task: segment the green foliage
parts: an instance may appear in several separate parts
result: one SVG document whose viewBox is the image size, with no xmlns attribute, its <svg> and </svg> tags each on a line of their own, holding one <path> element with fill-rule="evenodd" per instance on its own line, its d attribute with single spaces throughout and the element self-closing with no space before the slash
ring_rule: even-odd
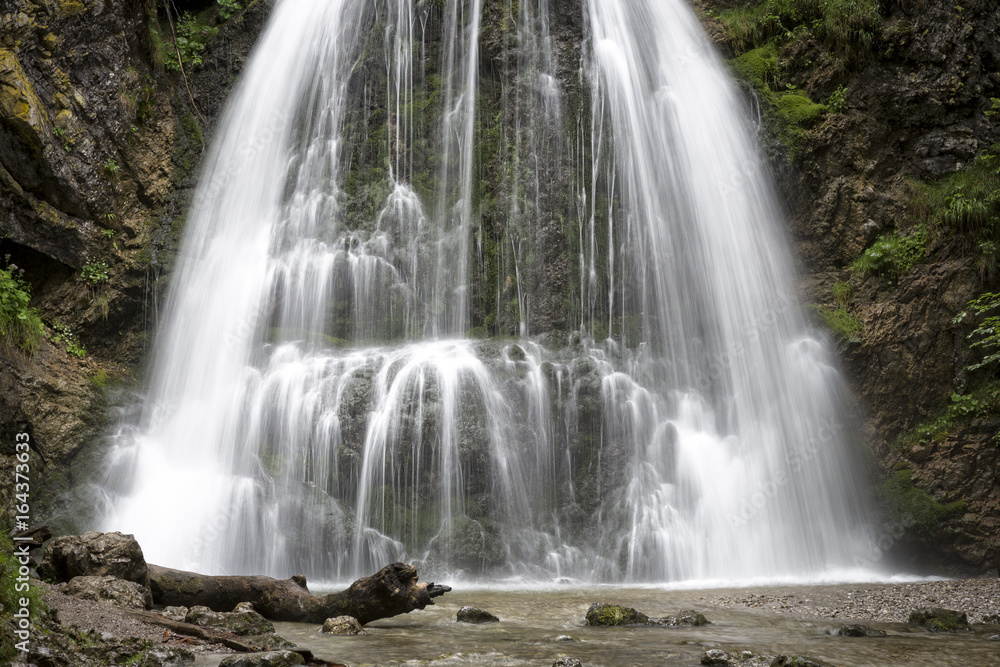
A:
<svg viewBox="0 0 1000 667">
<path fill-rule="evenodd" d="M 120 167 L 115 160 L 108 158 L 110 159 L 106 160 L 103 166 L 104 170 L 109 174 L 113 176 L 117 176 L 120 171 Z"/>
<path fill-rule="evenodd" d="M 967 303 L 966 308 L 954 318 L 953 323 L 958 325 L 971 315 L 981 319 L 977 328 L 970 333 L 968 338 L 974 340 L 969 347 L 980 347 L 985 353 L 985 357 L 976 363 L 967 366 L 967 370 L 972 371 L 991 365 L 1000 360 L 1000 294 L 994 293 L 986 293 Z"/>
<path fill-rule="evenodd" d="M 905 275 L 911 268 L 922 261 L 926 255 L 928 236 L 925 226 L 918 226 L 907 236 L 900 236 L 897 231 L 880 236 L 852 265 L 852 271 L 863 277 L 875 275 L 893 280 Z"/>
<path fill-rule="evenodd" d="M 952 394 L 950 403 L 941 415 L 930 421 L 921 423 L 911 432 L 900 438 L 895 445 L 900 448 L 908 449 L 916 445 L 942 441 L 957 426 L 967 422 L 974 418 L 986 418 L 994 414 L 1000 413 L 1000 384 L 988 383 L 969 394 Z"/>
<path fill-rule="evenodd" d="M 179 52 L 185 68 L 201 65 L 204 52 L 207 44 L 217 33 L 218 28 L 208 26 L 199 18 L 189 12 L 184 12 L 180 17 L 175 26 L 176 38 L 176 50 L 172 48 L 167 48 L 164 59 L 165 68 L 169 71 L 177 72 L 182 70 L 177 58 L 177 50 Z"/>
<path fill-rule="evenodd" d="M 812 102 L 804 92 L 796 91 L 783 94 L 775 101 L 778 110 L 785 118 L 787 123 L 801 127 L 807 127 L 813 124 L 827 110 L 824 105 Z"/>
<path fill-rule="evenodd" d="M 863 330 L 863 324 L 857 317 L 848 312 L 846 305 L 841 304 L 834 308 L 826 305 L 820 305 L 816 307 L 816 311 L 827 328 L 840 337 L 846 340 L 856 341 Z"/>
<path fill-rule="evenodd" d="M 109 267 L 106 261 L 102 259 L 88 261 L 82 268 L 80 274 L 81 278 L 86 282 L 92 285 L 96 285 L 106 283 L 109 278 Z"/>
<path fill-rule="evenodd" d="M 244 3 L 240 0 L 218 0 L 219 10 L 219 16 L 224 22 L 244 8 Z"/>
<path fill-rule="evenodd" d="M 846 89 L 842 84 L 827 98 L 826 106 L 829 112 L 840 114 L 847 110 Z"/>
<path fill-rule="evenodd" d="M 49 338 L 52 342 L 57 344 L 61 343 L 65 345 L 66 352 L 79 358 L 84 358 L 86 354 L 86 350 L 80 342 L 72 325 L 64 324 L 57 321 L 51 326 L 55 333 Z"/>
<path fill-rule="evenodd" d="M 738 53 L 750 50 L 775 40 L 788 40 L 799 36 L 816 39 L 842 57 L 851 60 L 863 60 L 870 57 L 882 31 L 883 23 L 879 0 L 759 0 L 746 6 L 740 6 L 718 13 L 730 41 Z"/>
<path fill-rule="evenodd" d="M 758 89 L 769 89 L 777 85 L 779 65 L 777 48 L 772 42 L 761 47 L 746 52 L 730 61 L 738 76 L 748 81 Z"/>
<path fill-rule="evenodd" d="M 14 555 L 13 541 L 7 530 L 1 530 L 0 535 L 0 611 L 0 664 L 10 664 L 16 654 L 14 635 L 12 631 L 12 614 L 21 608 L 21 599 L 27 599 L 31 623 L 37 627 L 46 612 L 40 591 L 30 582 L 26 590 L 18 590 L 18 586 L 24 588 L 24 582 L 17 581 L 20 565 Z"/>
<path fill-rule="evenodd" d="M 9 263 L 9 256 L 7 256 L 8 268 L 0 271 L 0 339 L 4 344 L 11 345 L 31 354 L 36 351 L 44 336 L 44 326 L 35 309 L 30 307 L 30 288 L 23 279 L 21 270 L 15 265 Z"/>
<path fill-rule="evenodd" d="M 915 486 L 912 481 L 910 469 L 902 469 L 897 471 L 877 489 L 888 518 L 895 523 L 910 526 L 917 535 L 924 539 L 931 539 L 935 537 L 942 522 L 962 512 L 966 503 L 959 501 L 943 504 L 939 503 L 925 491 Z"/>
</svg>

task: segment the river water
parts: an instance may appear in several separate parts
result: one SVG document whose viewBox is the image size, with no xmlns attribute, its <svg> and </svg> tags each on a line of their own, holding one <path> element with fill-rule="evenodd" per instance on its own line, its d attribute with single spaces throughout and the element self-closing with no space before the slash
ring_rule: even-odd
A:
<svg viewBox="0 0 1000 667">
<path fill-rule="evenodd" d="M 771 596 L 789 595 L 806 604 L 832 597 L 852 585 L 816 586 L 770 586 L 763 588 L 672 590 L 660 587 L 628 588 L 595 585 L 521 589 L 465 589 L 446 594 L 435 606 L 403 616 L 377 621 L 366 626 L 367 636 L 329 636 L 318 633 L 318 626 L 294 623 L 276 623 L 276 632 L 323 659 L 354 665 L 473 665 L 492 666 L 551 665 L 559 655 L 579 659 L 585 667 L 637 665 L 698 665 L 706 650 L 716 648 L 735 653 L 744 650 L 763 655 L 809 656 L 842 667 L 867 667 L 875 665 L 925 666 L 954 665 L 985 667 L 1000 665 L 1000 642 L 988 640 L 996 628 L 957 634 L 932 634 L 901 623 L 866 623 L 889 634 L 881 638 L 856 638 L 833 636 L 829 632 L 851 620 L 783 615 L 766 610 L 722 607 L 712 601 L 730 595 L 765 594 Z M 631 606 L 651 616 L 667 616 L 689 608 L 703 612 L 711 624 L 694 628 L 635 627 L 621 628 L 592 628 L 583 623 L 589 605 L 601 601 Z M 500 623 L 477 625 L 456 622 L 456 613 L 464 604 L 487 609 L 499 617 Z M 199 664 L 214 665 L 219 657 L 205 658 Z"/>
</svg>

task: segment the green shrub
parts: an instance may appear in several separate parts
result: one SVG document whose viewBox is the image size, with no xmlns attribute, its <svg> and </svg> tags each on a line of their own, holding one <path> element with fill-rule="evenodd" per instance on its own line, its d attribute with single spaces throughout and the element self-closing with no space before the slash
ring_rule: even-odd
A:
<svg viewBox="0 0 1000 667">
<path fill-rule="evenodd" d="M 243 2 L 240 0 L 218 0 L 220 18 L 221 18 L 224 22 L 243 9 Z"/>
<path fill-rule="evenodd" d="M 84 358 L 86 354 L 85 348 L 80 342 L 72 325 L 64 324 L 58 321 L 52 324 L 52 328 L 55 333 L 51 337 L 51 341 L 57 344 L 61 343 L 65 345 L 66 352 L 79 358 Z"/>
<path fill-rule="evenodd" d="M 180 64 L 177 59 L 177 51 L 179 51 L 185 67 L 200 66 L 207 43 L 218 31 L 218 27 L 209 27 L 199 18 L 188 12 L 184 12 L 178 20 L 175 27 L 176 37 L 176 51 L 172 48 L 167 48 L 164 58 L 164 65 L 167 70 L 176 72 L 181 70 Z"/>
<path fill-rule="evenodd" d="M 863 277 L 873 275 L 891 279 L 897 279 L 908 272 L 911 268 L 922 261 L 926 255 L 927 239 L 926 227 L 920 226 L 910 231 L 910 235 L 901 237 L 897 231 L 879 237 L 852 265 L 852 270 Z"/>
<path fill-rule="evenodd" d="M 102 260 L 92 260 L 83 266 L 80 273 L 81 278 L 86 282 L 92 285 L 96 285 L 106 283 L 109 278 L 109 266 L 106 261 Z"/>
<path fill-rule="evenodd" d="M 843 113 L 847 110 L 846 89 L 842 84 L 828 97 L 826 104 L 827 108 L 830 112 L 839 114 Z"/>
<path fill-rule="evenodd" d="M 0 340 L 5 344 L 14 346 L 30 354 L 35 352 L 44 337 L 44 326 L 35 309 L 30 307 L 30 289 L 21 276 L 21 270 L 10 264 L 6 270 L 0 270 Z"/>
<path fill-rule="evenodd" d="M 967 303 L 966 308 L 954 318 L 953 323 L 959 324 L 971 315 L 978 317 L 984 316 L 975 330 L 970 333 L 968 338 L 974 340 L 969 347 L 981 347 L 985 353 L 984 359 L 968 366 L 966 370 L 973 371 L 995 363 L 1000 359 L 1000 294 L 994 293 L 986 293 Z"/>
</svg>

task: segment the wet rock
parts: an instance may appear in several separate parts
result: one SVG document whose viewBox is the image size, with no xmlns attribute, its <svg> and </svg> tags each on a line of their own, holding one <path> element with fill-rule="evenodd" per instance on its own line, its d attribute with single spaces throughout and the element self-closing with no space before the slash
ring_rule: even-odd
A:
<svg viewBox="0 0 1000 667">
<path fill-rule="evenodd" d="M 706 651 L 705 655 L 701 659 L 701 664 L 704 665 L 722 667 L 729 667 L 731 664 L 729 654 L 719 649 L 711 649 Z"/>
<path fill-rule="evenodd" d="M 989 640 L 994 641 L 1000 641 L 1000 634 L 996 634 L 998 635 L 993 635 L 989 637 Z"/>
<path fill-rule="evenodd" d="M 170 620 L 185 621 L 187 615 L 189 611 L 189 607 L 179 606 L 169 606 L 160 611 L 160 615 Z"/>
<path fill-rule="evenodd" d="M 608 627 L 631 625 L 641 625 L 648 624 L 650 620 L 648 616 L 632 608 L 606 603 L 595 603 L 588 610 L 586 614 L 586 625 Z"/>
<path fill-rule="evenodd" d="M 966 613 L 942 608 L 924 608 L 912 611 L 907 622 L 918 625 L 932 632 L 949 632 L 966 631 L 970 629 Z"/>
<path fill-rule="evenodd" d="M 816 659 L 811 658 L 804 656 L 783 656 L 778 656 L 770 663 L 770 667 L 834 667 L 829 663 Z"/>
<path fill-rule="evenodd" d="M 190 609 L 185 618 L 184 621 L 188 623 L 204 627 L 216 627 L 220 628 L 225 627 L 225 618 L 223 614 L 212 610 L 206 606 L 195 606 Z"/>
<path fill-rule="evenodd" d="M 366 635 L 366 633 L 357 619 L 351 616 L 341 616 L 327 619 L 322 626 L 321 632 L 326 634 L 343 635 Z"/>
<path fill-rule="evenodd" d="M 121 607 L 146 610 L 152 608 L 152 597 L 149 589 L 132 581 L 128 581 L 111 576 L 79 576 L 74 578 L 68 583 L 66 594 L 88 600 L 107 600 Z"/>
<path fill-rule="evenodd" d="M 190 650 L 180 647 L 156 646 L 148 650 L 139 665 L 139 667 L 178 667 L 195 661 L 195 654 Z"/>
<path fill-rule="evenodd" d="M 694 610 L 682 610 L 675 616 L 671 616 L 659 618 L 650 618 L 648 622 L 652 624 L 662 625 L 674 627 L 690 627 L 706 625 L 710 623 L 703 614 Z"/>
<path fill-rule="evenodd" d="M 575 641 L 571 636 L 567 635 L 560 635 L 555 638 L 555 641 L 560 642 L 570 642 Z"/>
<path fill-rule="evenodd" d="M 275 632 L 273 624 L 251 608 L 237 607 L 240 611 L 228 612 L 216 612 L 205 606 L 195 606 L 189 610 L 184 620 L 189 623 L 205 627 L 213 627 L 223 629 L 240 636 L 261 635 Z"/>
<path fill-rule="evenodd" d="M 886 636 L 886 632 L 860 624 L 843 625 L 838 629 L 834 630 L 832 634 L 836 636 L 855 637 L 882 637 Z"/>
<path fill-rule="evenodd" d="M 117 532 L 109 533 L 88 532 L 81 535 L 59 537 L 49 541 L 44 548 L 43 559 L 38 569 L 39 576 L 44 579 L 60 582 L 67 582 L 78 576 L 110 576 L 137 583 L 148 588 L 148 569 L 140 546 L 133 536 Z"/>
<path fill-rule="evenodd" d="M 469 606 L 464 606 L 457 612 L 457 621 L 462 622 L 479 624 L 484 623 L 499 622 L 500 619 L 491 613 L 485 610 Z"/>
<path fill-rule="evenodd" d="M 274 651 L 275 650 L 292 649 L 296 647 L 296 644 L 273 632 L 251 637 L 258 643 L 268 650 Z"/>
<path fill-rule="evenodd" d="M 1000 615 L 996 614 L 990 615 L 984 615 L 982 622 L 986 624 L 1000 624 Z"/>
<path fill-rule="evenodd" d="M 583 667 L 582 662 L 576 659 L 570 657 L 564 656 L 560 656 L 553 663 L 552 667 Z"/>
<path fill-rule="evenodd" d="M 226 657 L 219 663 L 219 667 L 286 667 L 305 664 L 304 658 L 298 653 L 292 651 L 282 650 L 238 655 Z"/>
</svg>

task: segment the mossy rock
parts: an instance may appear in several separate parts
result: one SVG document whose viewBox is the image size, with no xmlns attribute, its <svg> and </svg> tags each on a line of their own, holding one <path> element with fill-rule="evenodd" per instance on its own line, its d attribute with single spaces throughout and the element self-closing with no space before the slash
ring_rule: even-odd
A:
<svg viewBox="0 0 1000 667">
<path fill-rule="evenodd" d="M 903 468 L 897 471 L 878 488 L 889 519 L 907 527 L 908 531 L 924 539 L 933 539 L 938 533 L 942 522 L 961 513 L 966 508 L 963 500 L 944 504 L 939 503 L 925 491 L 915 486 L 911 478 L 911 470 Z"/>
<path fill-rule="evenodd" d="M 500 618 L 485 610 L 469 606 L 464 606 L 457 612 L 456 621 L 476 624 L 489 623 L 494 623 L 499 622 Z"/>
<path fill-rule="evenodd" d="M 912 611 L 908 619 L 909 623 L 918 625 L 932 632 L 957 632 L 970 630 L 966 613 L 942 608 L 924 608 Z"/>
<path fill-rule="evenodd" d="M 798 91 L 782 94 L 775 102 L 777 109 L 788 122 L 800 127 L 808 127 L 814 124 L 826 111 L 826 106 L 812 101 L 805 93 Z"/>
<path fill-rule="evenodd" d="M 632 608 L 606 603 L 595 603 L 588 610 L 586 616 L 586 623 L 591 626 L 610 627 L 633 625 L 643 625 L 648 624 L 650 620 L 648 616 Z"/>
<path fill-rule="evenodd" d="M 729 61 L 737 76 L 747 81 L 758 89 L 767 90 L 771 84 L 775 83 L 779 67 L 777 50 L 773 43 L 747 52 Z"/>
</svg>

